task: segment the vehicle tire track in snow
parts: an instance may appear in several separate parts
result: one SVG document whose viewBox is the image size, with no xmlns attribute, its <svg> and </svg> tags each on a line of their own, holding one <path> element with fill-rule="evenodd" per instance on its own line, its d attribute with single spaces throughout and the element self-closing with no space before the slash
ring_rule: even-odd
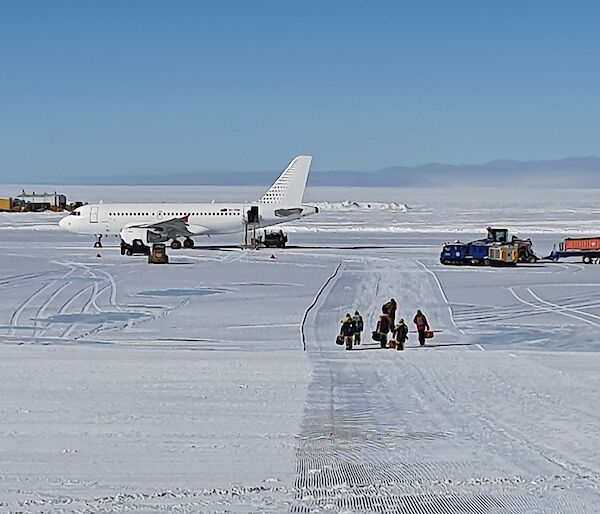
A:
<svg viewBox="0 0 600 514">
<path fill-rule="evenodd" d="M 313 301 L 305 311 L 300 325 L 302 343 L 303 351 L 306 351 L 305 324 L 307 317 L 310 312 L 314 307 L 319 300 L 323 292 L 334 278 L 336 277 L 342 265 L 343 260 L 339 262 L 332 275 L 329 277 L 327 279 L 321 287 L 314 298 Z"/>
<path fill-rule="evenodd" d="M 93 293 L 79 312 L 82 313 L 89 312 L 89 306 L 95 299 L 93 292 L 98 290 L 98 284 L 95 280 L 90 286 L 83 286 L 73 294 L 71 294 L 53 314 L 58 315 L 65 314 L 70 305 L 78 298 L 89 290 Z M 38 317 L 45 313 L 49 308 L 51 304 L 62 292 L 75 285 L 78 282 L 70 279 L 67 283 L 59 287 L 42 307 L 36 316 Z M 98 278 L 90 270 L 88 266 L 82 263 L 67 263 L 62 265 L 70 267 L 70 275 L 76 271 L 81 271 L 94 279 Z M 63 333 L 62 338 L 66 337 L 79 325 L 74 321 Z M 46 336 L 49 328 L 45 327 L 42 335 Z M 35 337 L 40 337 L 39 332 L 36 331 Z"/>
<path fill-rule="evenodd" d="M 52 303 L 64 291 L 71 286 L 72 282 L 70 279 L 53 291 L 46 301 L 40 305 L 36 312 L 34 316 L 35 321 L 34 322 L 37 327 L 38 320 L 44 316 Z M 44 327 L 40 327 L 35 329 L 33 333 L 33 337 L 36 338 L 40 336 L 40 331 Z M 66 278 L 74 272 L 75 268 L 72 267 L 70 271 L 64 276 L 62 278 Z"/>
<path fill-rule="evenodd" d="M 10 336 L 14 336 L 16 328 L 19 324 L 20 318 L 25 310 L 34 305 L 36 300 L 43 295 L 43 293 L 59 280 L 66 278 L 73 272 L 72 267 L 58 278 L 50 280 L 37 289 L 34 293 L 30 295 L 22 302 L 16 308 L 11 315 L 9 323 L 11 327 L 8 334 Z M 51 294 L 50 300 L 46 300 L 46 302 L 42 302 L 41 306 L 37 307 L 36 313 L 43 309 L 46 304 L 54 298 Z M 36 327 L 31 327 L 32 333 L 35 335 Z"/>
<path fill-rule="evenodd" d="M 113 274 L 96 266 L 90 266 L 84 265 L 85 270 L 95 279 L 100 279 L 92 284 L 92 294 L 80 312 L 82 314 L 96 313 L 100 315 L 113 312 L 124 313 L 128 312 L 127 309 L 120 305 L 117 298 L 118 292 L 117 282 Z M 110 330 L 122 330 L 127 328 L 133 322 L 129 321 L 110 321 L 112 322 L 101 321 L 95 327 L 87 329 L 73 337 L 72 334 L 76 328 L 80 327 L 81 323 L 76 323 L 68 328 L 63 337 L 67 337 L 74 341 L 82 339 L 98 333 Z M 101 297 L 108 291 L 107 303 L 110 310 L 106 310 L 105 306 L 99 305 Z M 132 271 L 129 274 L 136 272 Z"/>
<path fill-rule="evenodd" d="M 96 280 L 96 275 L 91 271 L 89 266 L 84 263 L 66 262 L 59 262 L 55 261 L 56 264 L 69 267 L 72 272 L 78 271 L 82 272 L 82 279 L 85 275 L 89 275 L 94 281 L 91 285 L 84 285 L 70 295 L 54 313 L 54 315 L 62 315 L 66 314 L 72 304 L 89 291 L 92 294 L 78 311 L 78 313 L 82 313 L 89 312 L 92 303 L 95 299 L 94 292 L 97 292 L 99 286 Z M 75 321 L 64 330 L 60 336 L 54 336 L 55 339 L 68 339 L 70 335 L 80 324 Z M 53 299 L 57 298 L 61 292 L 68 288 L 76 285 L 77 281 L 72 280 L 57 290 L 53 295 Z M 48 337 L 48 333 L 52 328 L 46 327 L 43 333 L 44 337 Z M 50 301 L 43 308 L 44 313 L 50 307 Z"/>
<path fill-rule="evenodd" d="M 118 304 L 117 299 L 117 285 L 114 276 L 110 273 L 102 269 L 98 269 L 97 271 L 102 274 L 106 276 L 109 282 L 110 288 L 109 302 L 111 307 L 118 311 L 121 310 Z"/>
<path fill-rule="evenodd" d="M 12 336 L 15 334 L 15 330 L 19 325 L 19 321 L 20 317 L 25 309 L 29 306 L 31 302 L 41 294 L 50 286 L 50 281 L 37 289 L 34 293 L 27 297 L 24 301 L 20 303 L 17 307 L 12 313 L 9 322 L 10 327 L 8 335 Z"/>
<path fill-rule="evenodd" d="M 509 287 L 508 290 L 518 301 L 533 308 L 534 309 L 544 311 L 550 313 L 556 313 L 568 317 L 579 320 L 597 327 L 600 326 L 600 324 L 594 321 L 580 315 L 574 314 L 566 309 L 558 308 L 554 307 L 550 307 L 533 303 L 526 300 L 521 297 L 515 292 L 514 287 Z"/>
<path fill-rule="evenodd" d="M 570 306 L 562 305 L 550 302 L 541 298 L 528 286 L 527 290 L 530 295 L 536 300 L 543 304 L 555 308 L 559 312 L 564 310 L 565 311 L 575 313 L 596 320 L 600 320 L 600 316 L 589 313 Z M 597 327 L 599 325 L 596 323 Z"/>
<path fill-rule="evenodd" d="M 427 272 L 432 276 L 436 283 L 444 301 L 446 303 L 449 313 L 450 319 L 454 327 L 460 334 L 464 336 L 464 331 L 459 328 L 454 318 L 454 314 L 450 303 L 448 299 L 445 291 L 439 279 L 435 273 L 420 260 L 418 259 L 415 261 Z"/>
<path fill-rule="evenodd" d="M 96 302 L 100 292 L 100 287 L 96 279 L 99 277 L 87 266 L 83 264 L 82 269 L 89 275 L 90 275 L 93 281 L 92 285 L 84 288 L 77 293 L 77 296 L 85 294 L 90 289 L 90 296 L 84 304 L 79 313 L 82 314 L 90 313 L 93 307 L 96 312 L 102 312 Z M 70 338 L 72 333 L 81 325 L 75 321 L 62 333 L 62 338 Z"/>
<path fill-rule="evenodd" d="M 37 305 L 36 313 L 32 318 L 37 318 L 47 315 L 79 314 L 102 313 L 106 311 L 97 303 L 104 291 L 109 291 L 108 303 L 113 310 L 121 310 L 117 303 L 117 286 L 114 277 L 108 272 L 83 263 L 53 261 L 56 265 L 70 268 L 59 277 L 45 284 L 19 306 L 13 313 L 11 320 L 11 325 L 17 326 L 20 317 L 24 311 L 37 303 L 45 292 L 60 281 L 65 279 L 77 271 L 81 271 L 84 276 L 88 276 L 93 280 L 92 284 L 83 286 L 77 290 L 72 292 L 66 300 L 52 312 L 52 304 L 63 294 L 78 283 L 74 280 L 69 280 L 52 291 L 50 295 Z M 33 332 L 32 339 L 43 337 L 53 341 L 78 339 L 72 337 L 72 333 L 80 328 L 81 322 L 76 321 L 76 315 L 73 322 L 58 335 L 52 334 L 55 327 L 51 326 L 31 328 Z M 72 306 L 87 293 L 89 296 L 74 313 L 69 312 Z M 103 329 L 105 324 L 101 323 L 95 329 Z M 9 336 L 14 336 L 14 329 L 10 330 Z M 106 285 L 102 286 L 103 281 Z"/>
<path fill-rule="evenodd" d="M 85 295 L 89 292 L 91 297 L 86 301 L 85 305 L 89 304 L 94 296 L 94 285 L 90 285 L 80 290 L 74 295 L 62 306 L 58 312 L 59 315 L 62 315 L 66 313 L 72 304 L 76 302 L 80 297 Z M 68 339 L 73 331 L 80 325 L 76 322 L 73 322 L 65 329 L 60 337 L 64 339 Z"/>
<path fill-rule="evenodd" d="M 88 313 L 94 311 L 99 313 L 103 311 L 98 304 L 97 301 L 101 292 L 100 286 L 98 281 L 99 277 L 93 270 L 86 266 L 84 271 L 93 279 L 91 295 L 89 299 L 84 306 L 81 313 Z"/>
<path fill-rule="evenodd" d="M 0 278 L 0 287 L 5 287 L 15 281 L 18 286 L 23 282 L 34 279 L 49 275 L 56 274 L 56 271 L 46 271 L 48 272 L 36 273 L 32 273 L 22 274 L 5 277 Z"/>
<path fill-rule="evenodd" d="M 138 324 L 139 323 L 151 320 L 156 320 L 168 315 L 175 310 L 182 308 L 189 304 L 191 300 L 191 296 L 186 296 L 182 301 L 171 307 L 162 309 L 159 314 L 148 314 L 139 318 L 107 323 L 103 323 L 73 338 L 73 340 L 78 340 L 103 332 L 111 330 L 125 330 Z M 107 276 L 109 285 L 99 290 L 97 297 L 103 294 L 107 289 L 110 291 L 109 300 L 109 305 L 114 311 L 121 312 L 129 312 L 117 303 L 117 284 L 113 275 L 103 270 L 97 270 Z"/>
</svg>

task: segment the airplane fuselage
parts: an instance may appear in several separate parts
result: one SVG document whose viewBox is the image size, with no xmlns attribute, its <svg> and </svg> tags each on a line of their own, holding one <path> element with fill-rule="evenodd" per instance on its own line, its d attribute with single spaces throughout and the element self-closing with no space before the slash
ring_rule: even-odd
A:
<svg viewBox="0 0 600 514">
<path fill-rule="evenodd" d="M 204 203 L 131 203 L 107 204 L 99 203 L 80 207 L 60 222 L 61 228 L 74 232 L 85 234 L 120 234 L 122 230 L 130 227 L 160 223 L 170 219 L 187 217 L 187 227 L 192 235 L 213 235 L 243 232 L 248 220 L 248 212 L 252 206 L 258 207 L 258 221 L 255 225 L 258 229 L 298 219 L 317 212 L 317 207 L 303 205 L 286 207 L 276 204 Z"/>
</svg>

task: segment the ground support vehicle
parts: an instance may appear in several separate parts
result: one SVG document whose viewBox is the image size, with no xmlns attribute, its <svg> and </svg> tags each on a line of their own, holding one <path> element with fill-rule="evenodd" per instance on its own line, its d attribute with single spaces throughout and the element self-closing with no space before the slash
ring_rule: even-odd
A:
<svg viewBox="0 0 600 514">
<path fill-rule="evenodd" d="M 488 243 L 479 241 L 468 243 L 462 243 L 458 242 L 445 244 L 439 259 L 441 263 L 447 265 L 472 265 L 495 266 L 513 266 L 517 264 L 518 260 L 518 246 L 511 243 Z"/>
<path fill-rule="evenodd" d="M 270 248 L 284 248 L 288 240 L 287 235 L 281 230 L 275 230 L 267 231 L 265 230 L 263 235 L 260 235 L 252 240 L 252 246 L 255 248 L 263 247 Z"/>
<path fill-rule="evenodd" d="M 489 245 L 476 242 L 472 242 L 474 243 L 469 243 L 469 250 L 467 254 L 467 259 L 471 265 L 489 265 Z"/>
<path fill-rule="evenodd" d="M 511 238 L 511 243 L 516 246 L 518 262 L 533 263 L 537 262 L 540 258 L 532 251 L 532 242 L 530 238 L 524 239 L 519 239 L 514 236 Z"/>
<path fill-rule="evenodd" d="M 448 243 L 444 245 L 440 258 L 441 264 L 464 265 L 489 265 L 489 260 L 488 256 L 489 246 L 488 244 L 478 242 L 472 243 L 462 243 L 458 241 L 454 243 Z"/>
<path fill-rule="evenodd" d="M 559 250 L 553 249 L 552 253 L 544 258 L 556 262 L 561 258 L 574 257 L 581 257 L 584 264 L 596 264 L 600 263 L 600 237 L 592 237 L 590 238 L 567 238 L 557 246 Z"/>
<path fill-rule="evenodd" d="M 151 253 L 150 247 L 145 245 L 140 239 L 134 239 L 131 245 L 128 244 L 123 241 L 121 241 L 120 251 L 122 255 L 126 255 L 130 256 L 137 255 L 150 255 Z"/>
<path fill-rule="evenodd" d="M 489 246 L 488 258 L 490 266 L 515 266 L 519 260 L 518 246 L 513 244 L 493 244 Z"/>
<path fill-rule="evenodd" d="M 454 243 L 445 243 L 440 256 L 440 263 L 448 265 L 508 265 L 512 266 L 519 262 L 533 263 L 540 259 L 533 253 L 531 239 L 520 239 L 514 236 L 509 240 L 507 229 L 500 229 L 488 227 L 486 238 L 465 243 L 458 241 Z"/>
<path fill-rule="evenodd" d="M 13 202 L 12 198 L 0 198 L 0 212 L 8 212 L 12 210 L 13 206 Z"/>
<path fill-rule="evenodd" d="M 539 259 L 533 251 L 531 238 L 523 239 L 519 238 L 513 235 L 509 240 L 508 233 L 508 229 L 501 229 L 489 227 L 487 229 L 487 237 L 479 241 L 489 243 L 503 243 L 515 245 L 517 250 L 518 262 L 534 263 Z"/>
<path fill-rule="evenodd" d="M 468 264 L 466 256 L 469 250 L 469 244 L 462 243 L 458 242 L 452 243 L 448 243 L 444 245 L 440 257 L 440 262 L 445 265 L 463 265 Z"/>
<path fill-rule="evenodd" d="M 264 243 L 265 247 L 276 247 L 281 248 L 285 247 L 288 240 L 287 235 L 281 230 L 275 230 L 273 231 L 265 231 L 264 239 Z"/>
<path fill-rule="evenodd" d="M 164 243 L 154 243 L 152 247 L 152 251 L 148 257 L 148 263 L 155 264 L 168 264 L 169 260 L 166 251 L 166 247 Z"/>
</svg>

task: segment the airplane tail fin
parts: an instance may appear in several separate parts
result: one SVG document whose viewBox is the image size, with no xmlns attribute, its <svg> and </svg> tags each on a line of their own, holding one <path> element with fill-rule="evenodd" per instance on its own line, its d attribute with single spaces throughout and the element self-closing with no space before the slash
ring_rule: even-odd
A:
<svg viewBox="0 0 600 514">
<path fill-rule="evenodd" d="M 301 205 L 304 192 L 312 160 L 312 156 L 296 156 L 290 163 L 279 177 L 258 202 L 260 203 L 294 205 Z"/>
</svg>

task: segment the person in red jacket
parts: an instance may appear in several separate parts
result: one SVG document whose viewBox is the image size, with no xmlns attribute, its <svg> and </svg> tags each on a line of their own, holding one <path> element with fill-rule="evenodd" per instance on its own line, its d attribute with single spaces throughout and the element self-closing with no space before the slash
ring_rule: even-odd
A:
<svg viewBox="0 0 600 514">
<path fill-rule="evenodd" d="M 413 321 L 417 328 L 419 342 L 421 346 L 425 345 L 425 332 L 431 329 L 430 328 L 426 316 L 420 311 L 422 310 L 417 310 L 417 312 L 413 320 Z"/>
</svg>

